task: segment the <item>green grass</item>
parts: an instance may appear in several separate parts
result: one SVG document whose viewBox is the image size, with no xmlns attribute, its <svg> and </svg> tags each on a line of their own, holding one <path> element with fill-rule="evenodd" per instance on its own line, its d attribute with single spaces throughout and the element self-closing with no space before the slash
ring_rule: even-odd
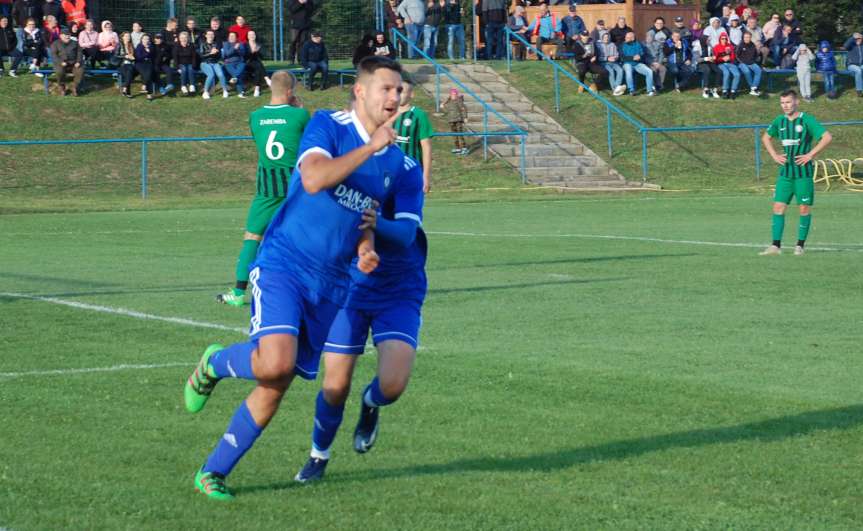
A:
<svg viewBox="0 0 863 531">
<path fill-rule="evenodd" d="M 349 449 L 359 389 L 373 374 L 375 355 L 364 356 L 325 483 L 305 488 L 290 481 L 307 456 L 316 383 L 296 382 L 277 418 L 229 479 L 239 496 L 231 505 L 214 504 L 192 491 L 192 478 L 250 384 L 224 381 L 203 413 L 192 417 L 182 408 L 182 383 L 208 341 L 241 341 L 240 334 L 85 310 L 36 300 L 0 296 L 0 402 L 3 406 L 0 528 L 260 529 L 266 527 L 318 529 L 631 529 L 635 528 L 848 529 L 863 527 L 859 442 L 863 433 L 859 324 L 863 241 L 859 194 L 819 194 L 809 252 L 805 257 L 758 258 L 755 247 L 717 245 L 762 243 L 768 239 L 769 198 L 751 195 L 670 194 L 472 202 L 433 201 L 427 208 L 430 289 L 416 371 L 404 398 L 383 412 L 380 439 L 372 453 L 359 457 Z M 246 326 L 246 312 L 217 305 L 211 298 L 230 281 L 245 213 L 243 208 L 169 209 L 162 210 L 0 215 L 0 290 L 239 327 Z M 9 376 L 5 373 L 165 363 L 188 364 L 147 370 Z M 785 242 L 793 242 L 797 215 L 790 215 Z"/>
<path fill-rule="evenodd" d="M 725 190 L 763 189 L 773 184 L 776 166 L 764 150 L 760 181 L 755 180 L 754 133 L 750 130 L 650 134 L 649 139 L 649 180 L 670 189 Z M 601 94 L 626 112 L 650 127 L 768 123 L 780 113 L 778 94 L 781 85 L 779 77 L 774 79 L 775 91 L 759 98 L 743 94 L 733 101 L 702 99 L 700 87 L 679 94 L 665 92 L 651 99 L 643 94 L 643 77 L 640 77 L 641 96 L 615 98 L 605 89 Z M 604 106 L 587 94 L 578 94 L 576 83 L 561 75 L 561 114 L 554 111 L 554 85 L 550 82 L 551 70 L 547 64 L 535 61 L 513 62 L 512 74 L 507 74 L 504 62 L 495 66 L 502 74 L 600 156 L 607 160 L 607 114 Z M 641 136 L 633 125 L 613 114 L 613 136 L 614 154 L 610 161 L 612 166 L 630 179 L 641 179 Z M 813 113 L 822 122 L 861 119 L 860 102 L 846 76 L 839 80 L 845 89 L 840 98 L 832 101 L 823 96 L 821 82 L 812 82 L 816 100 L 813 104 L 801 103 L 801 111 Z M 863 126 L 830 127 L 835 140 L 820 157 L 838 159 L 863 157 Z M 789 78 L 789 87 L 796 88 L 796 80 Z M 740 87 L 748 87 L 743 79 Z"/>
</svg>

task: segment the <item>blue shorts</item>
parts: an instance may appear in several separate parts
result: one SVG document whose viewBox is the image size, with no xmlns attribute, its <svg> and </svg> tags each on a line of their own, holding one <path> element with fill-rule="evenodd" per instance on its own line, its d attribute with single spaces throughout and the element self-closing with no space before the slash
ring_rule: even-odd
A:
<svg viewBox="0 0 863 531">
<path fill-rule="evenodd" d="M 320 357 L 330 327 L 339 309 L 339 306 L 309 290 L 295 279 L 294 275 L 289 272 L 273 271 L 265 271 L 256 266 L 250 273 L 249 280 L 252 294 L 251 311 L 250 339 L 256 343 L 263 336 L 274 334 L 288 334 L 296 336 L 298 341 L 295 368 L 295 373 L 305 379 L 314 380 L 318 372 Z"/>
<path fill-rule="evenodd" d="M 340 309 L 330 329 L 325 344 L 325 351 L 343 354 L 359 355 L 364 352 L 370 328 L 372 332 L 372 338 L 375 345 L 385 340 L 397 340 L 410 344 L 415 351 L 418 346 L 418 336 L 421 325 L 420 306 L 417 302 L 396 302 L 383 310 L 361 310 L 344 308 Z"/>
</svg>

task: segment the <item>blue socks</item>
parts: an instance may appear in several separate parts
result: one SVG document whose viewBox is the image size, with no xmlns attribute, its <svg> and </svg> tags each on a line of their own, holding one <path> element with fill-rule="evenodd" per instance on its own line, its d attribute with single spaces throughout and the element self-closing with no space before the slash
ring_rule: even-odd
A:
<svg viewBox="0 0 863 531">
<path fill-rule="evenodd" d="M 391 400 L 385 397 L 381 390 L 378 377 L 376 376 L 363 392 L 363 400 L 366 406 L 371 407 L 379 407 L 388 405 L 396 401 L 395 400 Z"/>
<path fill-rule="evenodd" d="M 251 447 L 262 432 L 262 428 L 257 426 L 244 400 L 232 418 L 227 430 L 208 458 L 203 468 L 204 472 L 216 472 L 226 477 L 242 457 Z"/>
<path fill-rule="evenodd" d="M 311 456 L 320 459 L 329 459 L 330 456 L 329 449 L 333 441 L 342 422 L 344 410 L 344 405 L 336 406 L 331 405 L 325 400 L 323 391 L 319 391 L 317 396 L 313 431 L 312 438 L 312 449 Z"/>
<path fill-rule="evenodd" d="M 232 345 L 218 352 L 210 357 L 210 364 L 218 378 L 227 378 L 227 377 L 251 380 L 255 380 L 252 368 L 252 363 L 251 359 L 252 353 L 257 347 L 256 342 L 247 342 Z"/>
</svg>

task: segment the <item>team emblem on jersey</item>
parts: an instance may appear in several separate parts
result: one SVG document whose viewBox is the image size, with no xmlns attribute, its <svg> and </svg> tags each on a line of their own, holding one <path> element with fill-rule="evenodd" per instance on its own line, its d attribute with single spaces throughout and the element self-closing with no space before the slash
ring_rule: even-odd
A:
<svg viewBox="0 0 863 531">
<path fill-rule="evenodd" d="M 409 127 L 412 123 L 412 119 L 408 118 L 406 118 L 403 122 L 404 126 Z"/>
<path fill-rule="evenodd" d="M 795 128 L 796 132 L 798 133 L 802 133 L 804 129 L 804 127 L 800 124 L 798 124 Z"/>
<path fill-rule="evenodd" d="M 385 188 L 389 188 L 389 187 L 391 183 L 391 176 L 389 172 L 385 172 L 384 175 L 384 179 L 383 183 Z"/>
</svg>

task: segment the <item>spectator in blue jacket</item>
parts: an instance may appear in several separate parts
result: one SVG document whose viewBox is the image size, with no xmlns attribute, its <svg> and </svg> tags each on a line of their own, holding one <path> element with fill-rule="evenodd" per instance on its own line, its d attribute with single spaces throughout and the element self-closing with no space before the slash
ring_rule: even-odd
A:
<svg viewBox="0 0 863 531">
<path fill-rule="evenodd" d="M 673 78 L 675 91 L 680 92 L 681 88 L 685 88 L 687 83 L 694 73 L 695 69 L 692 62 L 692 51 L 689 42 L 683 38 L 680 30 L 674 29 L 671 34 L 671 38 L 666 41 L 663 47 L 663 52 L 667 60 L 667 67 Z"/>
<path fill-rule="evenodd" d="M 836 98 L 835 82 L 835 77 L 837 70 L 835 55 L 830 44 L 826 39 L 820 42 L 818 53 L 816 53 L 816 69 L 822 76 L 824 83 L 825 92 L 830 100 Z"/>
<path fill-rule="evenodd" d="M 238 96 L 240 98 L 245 98 L 243 79 L 246 63 L 246 56 L 248 52 L 248 47 L 243 43 L 238 41 L 238 36 L 236 32 L 231 31 L 228 35 L 228 39 L 223 43 L 221 52 L 225 70 L 230 79 L 228 84 L 236 84 Z"/>
<path fill-rule="evenodd" d="M 631 95 L 635 96 L 636 86 L 633 72 L 637 72 L 645 77 L 648 96 L 654 96 L 653 71 L 643 62 L 646 52 L 643 46 L 636 40 L 634 32 L 628 32 L 625 37 L 625 41 L 620 50 L 627 86 Z"/>
<path fill-rule="evenodd" d="M 846 63 L 847 68 L 853 75 L 855 82 L 855 87 L 858 97 L 863 97 L 863 34 L 859 33 L 855 33 L 848 39 L 843 46 L 847 52 Z"/>
<path fill-rule="evenodd" d="M 793 26 L 789 25 L 784 25 L 780 35 L 773 39 L 773 43 L 771 49 L 773 61 L 776 68 L 789 68 L 793 66 L 795 62 L 790 58 L 797 50 L 801 42 L 794 30 Z"/>
<path fill-rule="evenodd" d="M 547 43 L 560 43 L 561 27 L 561 22 L 557 20 L 556 15 L 550 12 L 546 3 L 540 3 L 540 12 L 530 24 L 528 30 L 536 39 L 535 44 L 538 48 Z M 573 41 L 569 41 L 565 43 L 569 47 Z"/>
<path fill-rule="evenodd" d="M 582 32 L 586 30 L 585 24 L 582 18 L 576 14 L 577 7 L 574 4 L 569 6 L 569 14 L 561 20 L 561 29 L 564 35 L 564 41 L 568 46 L 578 39 Z M 595 42 L 598 39 L 593 38 Z"/>
<path fill-rule="evenodd" d="M 313 85 L 315 74 L 321 72 L 321 90 L 326 90 L 328 81 L 328 56 L 325 44 L 322 41 L 322 36 L 320 32 L 316 31 L 311 33 L 311 39 L 305 43 L 301 49 L 300 59 L 302 66 L 309 71 L 306 77 L 308 90 L 314 90 Z"/>
</svg>

